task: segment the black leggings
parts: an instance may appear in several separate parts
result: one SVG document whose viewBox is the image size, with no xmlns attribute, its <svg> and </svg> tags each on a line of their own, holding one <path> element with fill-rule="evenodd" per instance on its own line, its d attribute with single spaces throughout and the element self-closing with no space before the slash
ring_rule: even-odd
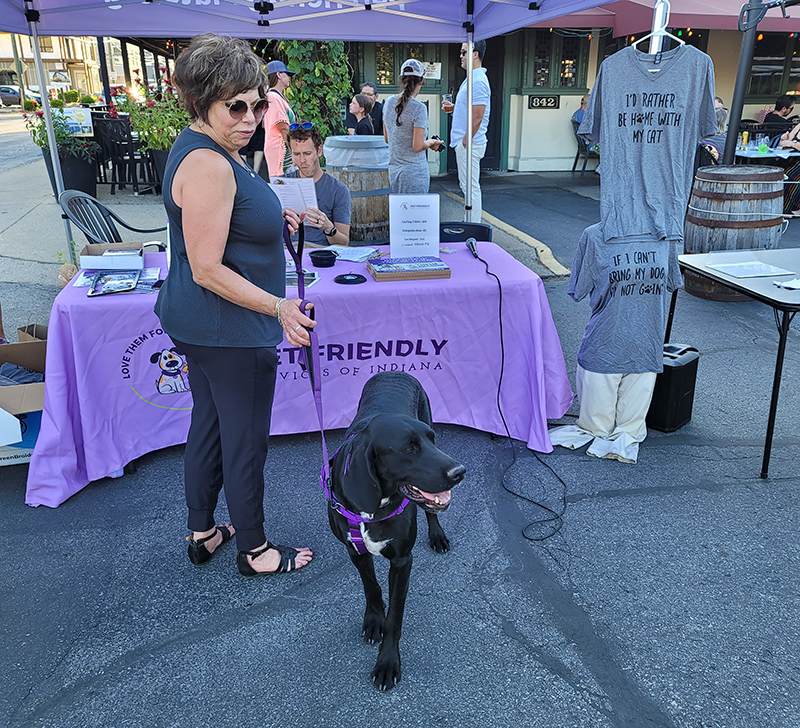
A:
<svg viewBox="0 0 800 728">
<path fill-rule="evenodd" d="M 175 344 L 186 357 L 194 405 L 185 452 L 185 492 L 188 509 L 188 528 L 193 531 L 208 531 L 215 525 L 214 513 L 219 493 L 224 484 L 227 503 L 231 521 L 236 530 L 237 550 L 253 550 L 266 541 L 263 525 L 264 467 L 266 457 L 278 358 L 274 347 L 250 348 L 228 348 L 191 345 L 176 340 Z"/>
</svg>

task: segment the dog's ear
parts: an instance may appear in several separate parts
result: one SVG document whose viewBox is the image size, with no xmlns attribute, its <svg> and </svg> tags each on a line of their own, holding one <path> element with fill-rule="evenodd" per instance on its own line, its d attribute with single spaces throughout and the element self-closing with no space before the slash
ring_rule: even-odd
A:
<svg viewBox="0 0 800 728">
<path fill-rule="evenodd" d="M 183 356 L 182 352 L 177 348 L 176 347 L 172 347 L 171 349 L 170 347 L 170 351 L 180 356 Z"/>
<path fill-rule="evenodd" d="M 375 467 L 375 454 L 370 437 L 363 432 L 357 435 L 340 450 L 335 459 L 334 466 L 334 476 L 340 482 L 342 494 L 357 512 L 374 514 L 379 509 L 382 496 L 382 492 L 379 479 Z"/>
<path fill-rule="evenodd" d="M 151 363 L 157 363 L 159 360 L 161 355 L 160 351 L 156 353 L 152 354 L 150 358 Z"/>
</svg>

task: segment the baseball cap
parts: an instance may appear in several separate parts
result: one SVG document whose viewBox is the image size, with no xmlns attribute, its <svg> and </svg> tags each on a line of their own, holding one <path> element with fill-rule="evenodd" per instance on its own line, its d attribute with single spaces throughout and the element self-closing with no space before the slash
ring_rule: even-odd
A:
<svg viewBox="0 0 800 728">
<path fill-rule="evenodd" d="M 285 63 L 279 60 L 272 60 L 267 65 L 267 73 L 274 73 L 285 72 L 291 76 L 295 75 L 295 72 L 290 71 L 285 64 Z"/>
<path fill-rule="evenodd" d="M 425 75 L 425 69 L 423 64 L 419 60 L 412 58 L 408 58 L 401 66 L 401 75 L 414 75 L 422 77 Z"/>
</svg>

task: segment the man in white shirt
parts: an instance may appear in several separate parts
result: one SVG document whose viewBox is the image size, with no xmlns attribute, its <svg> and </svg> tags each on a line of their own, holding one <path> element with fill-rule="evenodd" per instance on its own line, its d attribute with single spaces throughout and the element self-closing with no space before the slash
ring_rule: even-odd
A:
<svg viewBox="0 0 800 728">
<path fill-rule="evenodd" d="M 467 127 L 468 117 L 467 80 L 461 83 L 454 105 L 443 101 L 442 108 L 447 113 L 453 112 L 453 118 L 449 145 L 455 149 L 460 187 L 466 198 L 467 172 L 467 164 L 471 164 L 472 174 L 472 208 L 469 221 L 480 222 L 482 210 L 482 199 L 479 181 L 480 173 L 480 162 L 485 154 L 487 143 L 486 131 L 489 123 L 491 91 L 485 68 L 481 67 L 486 47 L 485 41 L 481 40 L 473 43 L 473 91 L 472 104 L 473 134 L 471 160 L 467 161 Z M 463 43 L 460 54 L 462 68 L 467 69 L 467 44 Z"/>
</svg>

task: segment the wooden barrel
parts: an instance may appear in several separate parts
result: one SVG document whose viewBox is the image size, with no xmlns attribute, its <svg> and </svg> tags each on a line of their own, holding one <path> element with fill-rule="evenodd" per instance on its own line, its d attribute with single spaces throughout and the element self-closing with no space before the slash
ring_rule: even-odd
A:
<svg viewBox="0 0 800 728">
<path fill-rule="evenodd" d="M 389 185 L 388 170 L 356 167 L 326 167 L 325 171 L 343 183 L 350 191 L 352 202 L 350 237 L 350 245 L 372 245 L 389 244 L 389 196 L 391 189 Z"/>
<path fill-rule="evenodd" d="M 685 253 L 706 253 L 718 251 L 776 248 L 781 237 L 783 218 L 783 168 L 753 165 L 709 166 L 699 168 L 696 173 L 685 224 Z M 685 276 L 685 290 L 695 296 L 718 301 L 741 301 L 752 300 L 725 286 L 687 272 Z"/>
</svg>

